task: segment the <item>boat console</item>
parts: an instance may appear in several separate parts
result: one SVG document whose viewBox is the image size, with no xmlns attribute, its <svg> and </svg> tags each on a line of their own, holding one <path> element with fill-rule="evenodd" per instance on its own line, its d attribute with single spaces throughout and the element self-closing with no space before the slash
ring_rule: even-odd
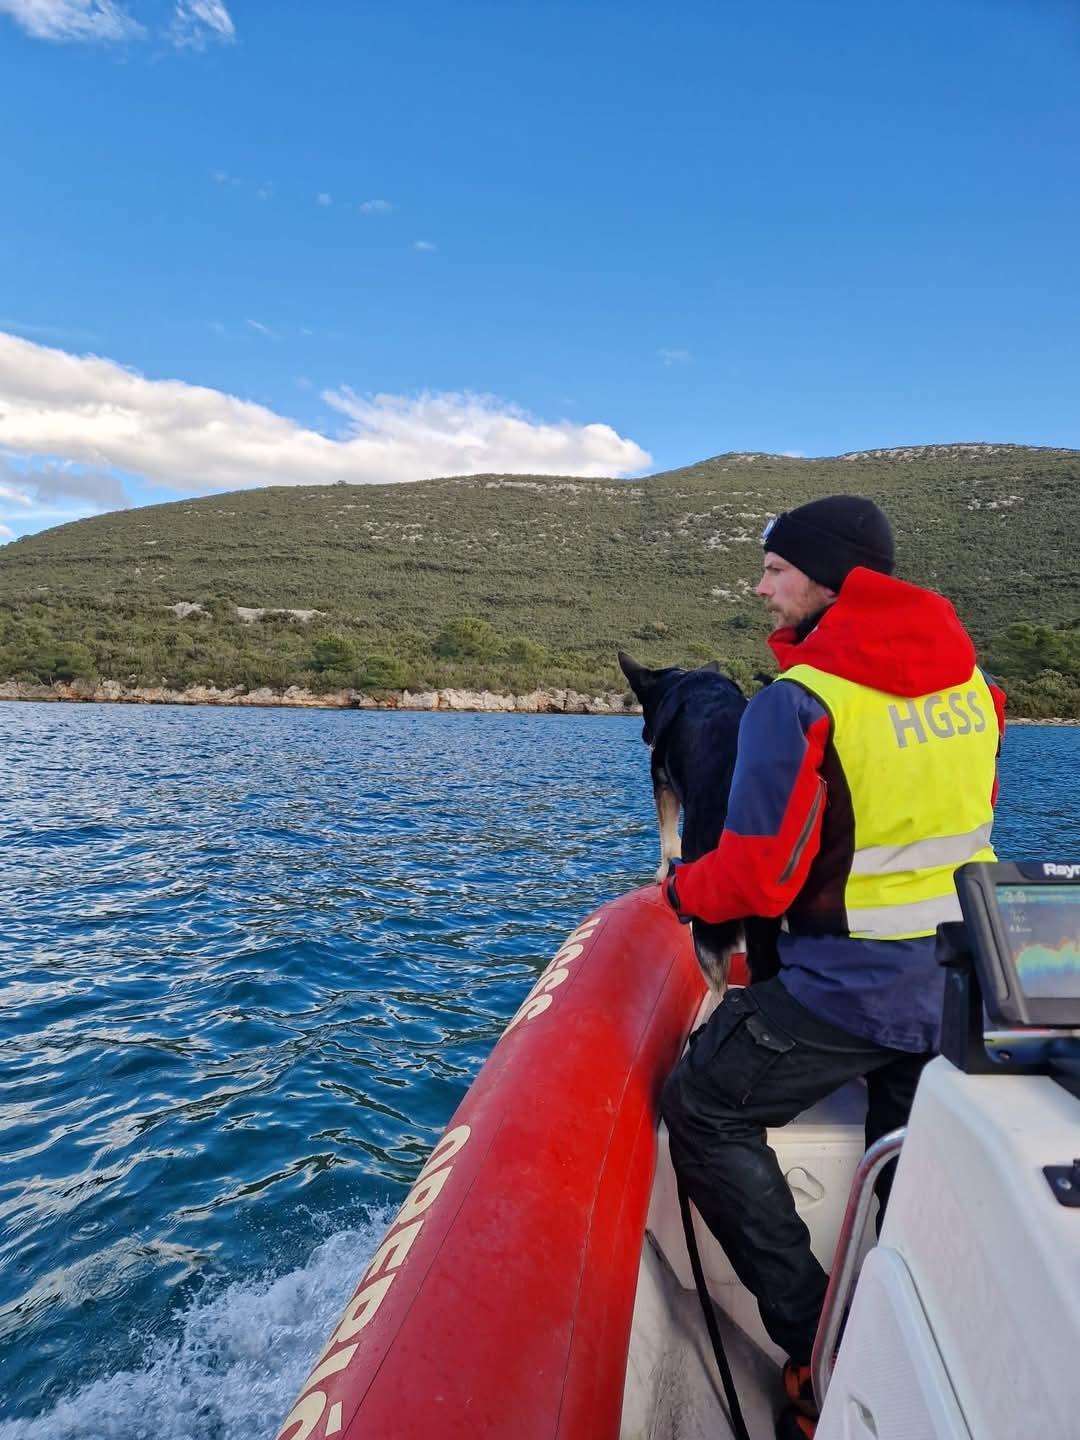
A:
<svg viewBox="0 0 1080 1440">
<path fill-rule="evenodd" d="M 1080 1409 L 1080 1232 L 1080 1101 L 1080 863 L 966 864 L 955 877 L 963 920 L 938 929 L 938 958 L 947 970 L 940 1057 L 926 1067 L 916 1096 L 880 1241 L 863 1265 L 822 1409 L 818 1440 L 920 1436 L 932 1440 L 1011 1440 L 1015 1436 L 1071 1435 Z"/>
</svg>

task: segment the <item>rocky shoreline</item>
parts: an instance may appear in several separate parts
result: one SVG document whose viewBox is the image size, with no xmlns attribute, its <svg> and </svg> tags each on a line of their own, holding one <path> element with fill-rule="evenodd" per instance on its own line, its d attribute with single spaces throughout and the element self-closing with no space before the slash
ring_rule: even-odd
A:
<svg viewBox="0 0 1080 1440">
<path fill-rule="evenodd" d="M 161 704 L 416 711 L 423 712 L 627 715 L 641 715 L 640 705 L 616 691 L 590 695 L 567 689 L 538 689 L 517 695 L 464 689 L 387 692 L 371 695 L 351 689 L 320 694 L 294 685 L 280 692 L 265 686 L 250 690 L 240 687 L 193 686 L 179 691 L 168 687 L 125 686 L 115 681 L 88 682 L 80 680 L 39 684 L 11 681 L 0 682 L 0 701 L 47 701 L 77 703 Z M 1076 719 L 1008 717 L 1009 726 L 1033 725 L 1067 727 L 1080 725 Z"/>
<path fill-rule="evenodd" d="M 319 694 L 293 685 L 281 692 L 265 687 L 248 690 L 243 687 L 194 686 L 179 690 L 166 687 L 125 686 L 115 681 L 90 682 L 77 680 L 46 685 L 11 681 L 0 683 L 0 701 L 51 701 L 75 703 L 106 703 L 240 706 L 501 713 L 621 715 L 640 714 L 640 706 L 616 692 L 588 695 L 565 689 L 539 689 L 517 695 L 462 689 L 388 692 L 375 695 L 349 690 Z"/>
<path fill-rule="evenodd" d="M 1033 725 L 1042 726 L 1056 726 L 1061 727 L 1080 726 L 1080 720 L 1068 718 L 1052 718 L 1018 717 L 1006 715 L 1008 727 Z"/>
</svg>

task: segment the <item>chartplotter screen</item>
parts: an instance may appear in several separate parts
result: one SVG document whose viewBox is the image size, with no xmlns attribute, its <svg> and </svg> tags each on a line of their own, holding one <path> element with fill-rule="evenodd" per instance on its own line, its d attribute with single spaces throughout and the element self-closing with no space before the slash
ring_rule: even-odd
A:
<svg viewBox="0 0 1080 1440">
<path fill-rule="evenodd" d="M 995 888 L 999 911 L 1021 988 L 1030 999 L 1080 999 L 1080 885 L 1048 885 L 998 884 Z"/>
</svg>

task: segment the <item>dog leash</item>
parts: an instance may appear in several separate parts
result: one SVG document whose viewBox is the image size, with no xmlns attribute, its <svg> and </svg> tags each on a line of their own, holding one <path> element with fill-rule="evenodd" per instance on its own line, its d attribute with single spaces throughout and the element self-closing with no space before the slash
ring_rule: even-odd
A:
<svg viewBox="0 0 1080 1440">
<path fill-rule="evenodd" d="M 713 1306 L 705 1281 L 691 1215 L 689 1201 L 682 1179 L 676 1171 L 677 1191 L 688 1253 L 698 1296 L 708 1331 L 726 1399 L 735 1440 L 750 1440 Z"/>
</svg>

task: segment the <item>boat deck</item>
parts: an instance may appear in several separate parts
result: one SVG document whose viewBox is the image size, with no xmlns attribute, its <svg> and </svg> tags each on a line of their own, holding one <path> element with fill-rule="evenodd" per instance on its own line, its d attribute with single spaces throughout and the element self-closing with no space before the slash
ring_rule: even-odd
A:
<svg viewBox="0 0 1080 1440">
<path fill-rule="evenodd" d="M 733 1434 L 714 1355 L 696 1291 L 684 1289 L 653 1242 L 647 1240 L 641 1269 L 620 1440 L 728 1440 Z M 771 1435 L 776 1415 L 784 1403 L 779 1367 L 720 1308 L 714 1307 L 743 1413 L 751 1436 Z"/>
</svg>

